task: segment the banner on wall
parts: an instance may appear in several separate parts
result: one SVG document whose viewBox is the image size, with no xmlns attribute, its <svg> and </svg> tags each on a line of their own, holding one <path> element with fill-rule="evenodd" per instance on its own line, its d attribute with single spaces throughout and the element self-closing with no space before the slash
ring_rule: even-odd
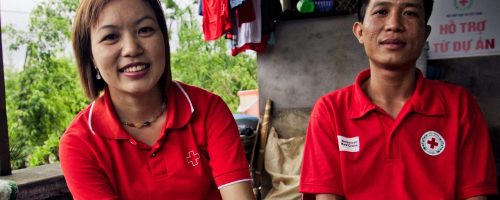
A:
<svg viewBox="0 0 500 200">
<path fill-rule="evenodd" d="M 438 0 L 434 2 L 433 11 L 429 23 L 432 27 L 432 31 L 428 39 L 429 44 L 428 59 L 440 59 L 479 56 L 500 55 L 500 48 L 498 43 L 500 42 L 500 0 Z"/>
</svg>

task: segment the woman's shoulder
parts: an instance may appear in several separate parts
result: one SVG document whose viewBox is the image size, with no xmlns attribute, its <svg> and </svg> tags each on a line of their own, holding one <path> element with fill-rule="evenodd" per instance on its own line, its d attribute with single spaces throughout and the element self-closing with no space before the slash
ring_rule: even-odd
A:
<svg viewBox="0 0 500 200">
<path fill-rule="evenodd" d="M 75 136 L 82 137 L 86 135 L 91 135 L 91 132 L 88 126 L 89 118 L 89 113 L 91 112 L 93 105 L 93 103 L 92 103 L 79 112 L 68 126 L 64 133 L 62 138 L 65 138 L 66 135 L 70 135 Z"/>
<path fill-rule="evenodd" d="M 220 98 L 220 96 L 206 89 L 196 86 L 185 83 L 178 81 L 173 81 L 174 85 L 175 84 L 180 88 L 181 92 L 185 92 L 192 100 L 201 100 L 209 98 L 209 99 L 214 98 Z"/>
</svg>

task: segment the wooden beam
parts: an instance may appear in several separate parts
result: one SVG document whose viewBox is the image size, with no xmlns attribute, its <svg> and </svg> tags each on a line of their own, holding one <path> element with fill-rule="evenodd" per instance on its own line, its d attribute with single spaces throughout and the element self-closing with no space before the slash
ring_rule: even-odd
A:
<svg viewBox="0 0 500 200">
<path fill-rule="evenodd" d="M 0 176 L 7 175 L 11 175 L 11 165 L 10 161 L 9 142 L 8 136 L 7 117 L 6 112 L 5 91 L 4 68 L 3 59 L 3 51 L 2 47 L 3 47 L 1 39 L 1 33 L 0 35 Z M 0 18 L 0 33 L 1 31 L 1 16 Z"/>
</svg>

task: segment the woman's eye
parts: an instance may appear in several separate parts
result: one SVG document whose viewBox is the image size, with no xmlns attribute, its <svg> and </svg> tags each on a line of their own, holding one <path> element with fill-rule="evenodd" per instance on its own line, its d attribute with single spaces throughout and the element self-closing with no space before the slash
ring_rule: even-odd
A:
<svg viewBox="0 0 500 200">
<path fill-rule="evenodd" d="M 144 28 L 140 28 L 138 32 L 140 33 L 138 34 L 146 34 L 154 31 L 154 29 L 150 27 L 142 27 Z"/>
<path fill-rule="evenodd" d="M 102 40 L 103 41 L 113 41 L 117 39 L 119 37 L 115 34 L 109 34 L 105 36 Z"/>
</svg>

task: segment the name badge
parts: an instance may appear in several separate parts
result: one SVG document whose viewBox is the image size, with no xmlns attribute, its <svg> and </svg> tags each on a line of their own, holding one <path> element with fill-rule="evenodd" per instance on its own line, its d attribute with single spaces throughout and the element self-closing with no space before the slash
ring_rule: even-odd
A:
<svg viewBox="0 0 500 200">
<path fill-rule="evenodd" d="M 359 136 L 354 137 L 350 138 L 342 136 L 337 136 L 338 140 L 339 151 L 354 152 L 359 152 L 360 148 Z"/>
</svg>

